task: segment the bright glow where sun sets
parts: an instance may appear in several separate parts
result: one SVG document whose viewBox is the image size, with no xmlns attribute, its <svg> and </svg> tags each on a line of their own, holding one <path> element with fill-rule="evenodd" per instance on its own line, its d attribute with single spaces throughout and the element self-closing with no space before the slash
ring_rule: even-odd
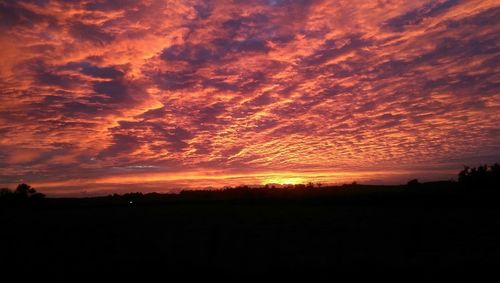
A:
<svg viewBox="0 0 500 283">
<path fill-rule="evenodd" d="M 273 178 L 265 179 L 264 184 L 272 184 L 291 185 L 302 184 L 306 183 L 306 180 L 304 178 L 294 177 L 275 177 Z"/>
</svg>

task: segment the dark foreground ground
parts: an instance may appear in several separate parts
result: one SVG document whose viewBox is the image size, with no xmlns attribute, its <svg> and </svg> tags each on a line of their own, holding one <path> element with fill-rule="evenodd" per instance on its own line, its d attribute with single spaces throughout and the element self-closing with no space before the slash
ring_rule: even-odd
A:
<svg viewBox="0 0 500 283">
<path fill-rule="evenodd" d="M 384 275 L 401 276 L 403 282 L 416 277 L 437 279 L 436 272 L 445 280 L 451 276 L 479 276 L 494 271 L 500 262 L 500 211 L 497 197 L 485 197 L 461 193 L 415 193 L 401 188 L 387 189 L 344 191 L 335 195 L 307 197 L 307 193 L 298 193 L 294 196 L 255 197 L 251 195 L 221 198 L 205 195 L 199 196 L 134 198 L 132 205 L 129 198 L 67 199 L 48 199 L 35 203 L 16 205 L 3 205 L 0 210 L 2 274 L 16 273 L 18 277 L 38 275 L 55 279 L 98 278 L 104 274 L 113 278 L 142 278 L 159 275 L 164 279 L 176 276 L 212 276 L 241 278 L 275 276 L 327 276 L 331 278 Z"/>
</svg>

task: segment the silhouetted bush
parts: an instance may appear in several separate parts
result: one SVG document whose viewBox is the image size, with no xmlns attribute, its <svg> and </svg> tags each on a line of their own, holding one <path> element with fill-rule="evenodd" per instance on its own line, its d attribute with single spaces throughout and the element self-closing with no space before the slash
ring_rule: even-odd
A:
<svg viewBox="0 0 500 283">
<path fill-rule="evenodd" d="M 420 183 L 419 183 L 418 179 L 413 179 L 409 181 L 408 180 L 407 186 L 411 188 L 413 188 L 418 187 Z"/>
<path fill-rule="evenodd" d="M 0 188 L 0 199 L 5 198 L 7 198 L 13 194 L 13 193 L 10 189 L 6 188 L 2 188 L 1 190 Z"/>
</svg>

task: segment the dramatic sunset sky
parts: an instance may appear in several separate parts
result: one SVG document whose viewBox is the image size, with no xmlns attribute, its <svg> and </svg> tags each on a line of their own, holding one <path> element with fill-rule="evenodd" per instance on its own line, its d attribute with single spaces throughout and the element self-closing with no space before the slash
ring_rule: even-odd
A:
<svg viewBox="0 0 500 283">
<path fill-rule="evenodd" d="M 135 191 L 168 191 L 173 189 L 246 184 L 320 182 L 400 183 L 412 178 L 432 180 L 453 178 L 463 166 L 500 161 L 500 0 L 472 0 L 316 0 L 162 0 L 133 1 L 129 0 L 37 0 L 0 0 L 0 187 L 12 187 L 23 181 L 50 195 L 85 195 Z"/>
</svg>

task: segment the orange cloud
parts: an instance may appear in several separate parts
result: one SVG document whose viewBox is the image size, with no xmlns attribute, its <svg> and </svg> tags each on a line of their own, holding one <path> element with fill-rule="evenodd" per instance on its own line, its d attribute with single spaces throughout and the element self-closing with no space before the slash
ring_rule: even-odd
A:
<svg viewBox="0 0 500 283">
<path fill-rule="evenodd" d="M 117 191 L 120 183 L 141 187 L 141 182 L 151 190 L 182 186 L 191 187 L 219 186 L 243 182 L 260 183 L 270 180 L 314 181 L 319 175 L 322 182 L 356 181 L 403 182 L 400 172 L 432 178 L 450 178 L 462 165 L 499 161 L 500 95 L 498 88 L 498 66 L 500 5 L 494 1 L 479 0 L 371 1 L 299 1 L 277 0 L 243 1 L 104 1 L 90 0 L 75 2 L 51 1 L 3 1 L 0 5 L 0 57 L 0 185 L 10 185 L 23 181 L 49 188 L 48 184 L 71 184 L 65 188 L 69 194 L 91 189 L 97 192 Z M 336 172 L 352 172 L 340 177 Z"/>
</svg>

